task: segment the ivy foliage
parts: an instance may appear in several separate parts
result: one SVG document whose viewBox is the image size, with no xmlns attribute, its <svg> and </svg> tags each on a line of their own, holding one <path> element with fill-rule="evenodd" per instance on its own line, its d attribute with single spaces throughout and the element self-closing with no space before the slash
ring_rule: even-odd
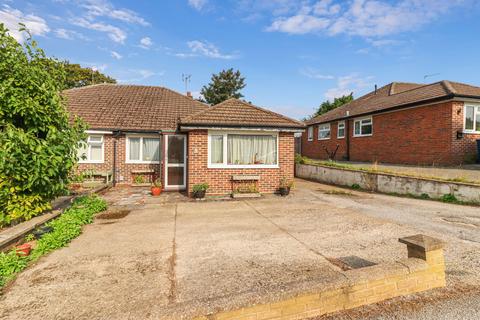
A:
<svg viewBox="0 0 480 320">
<path fill-rule="evenodd" d="M 74 119 L 70 122 L 63 98 L 60 93 L 65 79 L 65 72 L 61 64 L 55 59 L 47 58 L 44 52 L 30 36 L 22 45 L 8 34 L 4 25 L 0 23 L 0 227 L 15 221 L 27 220 L 50 208 L 50 200 L 66 192 L 68 181 L 68 174 L 77 161 L 76 147 L 84 137 L 85 125 L 78 119 Z"/>
</svg>

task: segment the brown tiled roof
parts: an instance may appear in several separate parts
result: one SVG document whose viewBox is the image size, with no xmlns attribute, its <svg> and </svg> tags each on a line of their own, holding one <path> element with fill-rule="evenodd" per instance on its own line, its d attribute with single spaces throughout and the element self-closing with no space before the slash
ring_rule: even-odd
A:
<svg viewBox="0 0 480 320">
<path fill-rule="evenodd" d="M 181 119 L 181 125 L 217 126 L 224 126 L 233 127 L 237 126 L 258 127 L 297 128 L 303 128 L 304 124 L 300 122 L 271 111 L 261 108 L 240 100 L 231 98 L 208 109 L 193 115 L 185 117 Z"/>
<path fill-rule="evenodd" d="M 465 97 L 480 98 L 480 87 L 454 82 L 442 81 L 426 85 L 424 84 L 394 82 L 378 89 L 376 93 L 373 91 L 347 104 L 316 117 L 307 121 L 307 125 L 332 121 L 339 119 L 385 111 L 391 109 L 411 106 L 431 101 L 437 99 L 439 100 L 456 97 Z"/>
<path fill-rule="evenodd" d="M 162 130 L 176 130 L 179 118 L 210 108 L 206 105 L 191 98 L 163 87 L 128 85 L 101 84 L 67 90 L 63 92 L 67 99 L 67 108 L 72 114 L 82 117 L 89 125 L 90 129 L 155 131 Z"/>
</svg>

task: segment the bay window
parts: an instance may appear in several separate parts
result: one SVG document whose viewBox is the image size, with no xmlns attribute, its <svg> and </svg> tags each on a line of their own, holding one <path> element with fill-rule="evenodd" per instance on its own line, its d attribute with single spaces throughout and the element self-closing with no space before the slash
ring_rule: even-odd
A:
<svg viewBox="0 0 480 320">
<path fill-rule="evenodd" d="M 77 152 L 79 163 L 104 163 L 104 139 L 103 135 L 88 135 L 85 141 L 80 142 Z"/>
<path fill-rule="evenodd" d="M 323 140 L 330 139 L 330 124 L 322 124 L 318 126 L 318 140 Z"/>
<path fill-rule="evenodd" d="M 465 113 L 464 126 L 464 131 L 468 133 L 475 133 L 480 132 L 480 105 L 468 104 L 465 105 L 465 110 L 464 115 Z"/>
<path fill-rule="evenodd" d="M 126 142 L 126 163 L 160 163 L 160 139 L 155 137 L 151 137 L 129 136 Z"/>
<path fill-rule="evenodd" d="M 356 119 L 354 122 L 354 137 L 371 136 L 373 133 L 373 122 L 371 117 L 367 117 L 369 118 Z"/>
<path fill-rule="evenodd" d="M 208 156 L 209 162 L 209 167 L 230 167 L 234 168 L 245 167 L 277 167 L 278 163 L 277 145 L 278 139 L 278 134 L 264 134 L 232 133 L 210 133 L 209 138 Z"/>
</svg>

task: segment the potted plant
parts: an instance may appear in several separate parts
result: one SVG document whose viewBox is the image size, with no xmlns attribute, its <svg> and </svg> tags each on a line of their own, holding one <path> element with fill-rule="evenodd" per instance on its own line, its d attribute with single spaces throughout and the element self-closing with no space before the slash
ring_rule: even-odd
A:
<svg viewBox="0 0 480 320">
<path fill-rule="evenodd" d="M 159 196 L 161 194 L 162 190 L 162 183 L 160 178 L 156 178 L 151 187 L 151 192 L 153 196 Z"/>
<path fill-rule="evenodd" d="M 197 199 L 203 199 L 205 196 L 206 192 L 209 187 L 208 183 L 202 183 L 194 185 L 192 190 L 193 192 L 193 197 Z"/>
<path fill-rule="evenodd" d="M 293 185 L 293 181 L 291 181 L 287 180 L 285 177 L 281 179 L 280 182 L 279 192 L 281 196 L 287 196 L 290 192 L 291 188 Z"/>
</svg>

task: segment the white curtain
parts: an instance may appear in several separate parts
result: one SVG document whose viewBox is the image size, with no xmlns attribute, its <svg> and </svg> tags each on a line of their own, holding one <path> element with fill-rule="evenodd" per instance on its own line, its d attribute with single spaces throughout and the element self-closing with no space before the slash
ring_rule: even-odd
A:
<svg viewBox="0 0 480 320">
<path fill-rule="evenodd" d="M 238 165 L 251 164 L 270 164 L 268 165 L 276 164 L 277 150 L 276 136 L 262 135 L 228 135 L 227 142 L 228 140 L 228 164 Z"/>
<path fill-rule="evenodd" d="M 155 138 L 143 138 L 143 161 L 159 161 L 160 157 L 159 156 L 159 139 Z"/>
<path fill-rule="evenodd" d="M 140 138 L 129 138 L 129 160 L 140 160 Z"/>
<path fill-rule="evenodd" d="M 90 147 L 90 159 L 88 160 L 95 161 L 101 161 L 102 159 L 102 145 L 100 144 L 91 144 Z"/>
<path fill-rule="evenodd" d="M 222 163 L 223 163 L 223 135 L 212 135 L 211 138 L 211 163 L 215 164 Z"/>
</svg>

